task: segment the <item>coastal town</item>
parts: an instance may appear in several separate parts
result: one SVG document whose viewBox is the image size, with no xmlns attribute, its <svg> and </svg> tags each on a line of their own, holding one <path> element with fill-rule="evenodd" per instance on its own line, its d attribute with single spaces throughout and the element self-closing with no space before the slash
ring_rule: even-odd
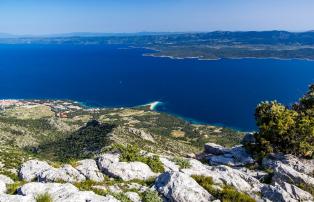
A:
<svg viewBox="0 0 314 202">
<path fill-rule="evenodd" d="M 31 109 L 32 108 L 45 106 L 50 108 L 51 111 L 54 112 L 56 117 L 65 118 L 67 118 L 69 113 L 71 113 L 79 110 L 83 110 L 83 109 L 82 105 L 78 102 L 73 101 L 53 100 L 28 100 L 8 99 L 3 99 L 5 100 L 0 100 L 0 111 L 4 111 L 15 107 Z M 94 109 L 92 110 L 96 110 L 98 109 Z"/>
</svg>

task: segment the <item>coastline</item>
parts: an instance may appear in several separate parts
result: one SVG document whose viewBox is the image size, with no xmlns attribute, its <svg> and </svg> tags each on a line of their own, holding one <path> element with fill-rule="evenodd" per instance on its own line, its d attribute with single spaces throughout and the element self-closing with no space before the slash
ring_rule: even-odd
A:
<svg viewBox="0 0 314 202">
<path fill-rule="evenodd" d="M 218 58 L 208 58 L 201 56 L 191 56 L 179 57 L 168 55 L 155 55 L 155 53 L 143 53 L 142 56 L 147 57 L 166 58 L 172 59 L 175 60 L 194 59 L 201 61 L 216 61 L 226 59 L 234 60 L 249 59 L 254 59 L 265 60 L 269 59 L 287 61 L 297 60 L 300 61 L 305 61 L 314 62 L 314 59 L 306 58 L 289 58 L 271 57 L 236 57 Z M 161 53 L 161 50 L 156 49 L 147 47 L 140 47 L 130 46 L 130 48 L 140 48 L 148 50 L 155 51 Z"/>
<path fill-rule="evenodd" d="M 9 106 L 6 104 L 12 105 L 17 105 L 17 106 L 25 104 L 31 104 L 31 105 L 36 103 L 39 104 L 44 103 L 42 104 L 46 105 L 51 102 L 51 106 L 50 104 L 48 105 L 53 107 L 53 102 L 63 102 L 68 103 L 68 105 L 72 104 L 72 107 L 75 106 L 81 107 L 81 109 L 86 110 L 91 110 L 112 109 L 116 109 L 144 107 L 148 107 L 149 110 L 154 111 L 165 113 L 178 118 L 186 121 L 194 125 L 203 125 L 219 127 L 245 133 L 248 132 L 253 132 L 251 131 L 245 131 L 241 129 L 224 125 L 225 124 L 215 123 L 209 123 L 201 121 L 199 121 L 193 118 L 187 117 L 185 117 L 181 115 L 167 111 L 158 111 L 158 107 L 164 104 L 163 102 L 159 101 L 154 101 L 146 104 L 134 106 L 132 107 L 102 107 L 94 106 L 85 102 L 83 102 L 67 99 L 11 99 L 7 98 L 9 99 L 0 99 L 0 110 L 1 112 L 1 108 Z M 57 104 L 56 105 L 57 109 L 59 106 L 58 105 L 61 103 Z"/>
</svg>

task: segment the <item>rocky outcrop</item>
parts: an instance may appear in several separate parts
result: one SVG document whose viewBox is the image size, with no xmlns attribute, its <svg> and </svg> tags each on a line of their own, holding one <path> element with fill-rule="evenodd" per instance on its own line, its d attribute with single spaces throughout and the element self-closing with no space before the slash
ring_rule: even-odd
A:
<svg viewBox="0 0 314 202">
<path fill-rule="evenodd" d="M 35 198 L 33 196 L 29 196 L 15 195 L 4 194 L 0 194 L 0 202 L 36 202 Z"/>
<path fill-rule="evenodd" d="M 180 202 L 189 202 L 193 201 L 202 202 L 206 202 L 210 201 L 214 198 L 213 197 L 191 177 L 183 173 L 179 172 L 165 172 L 158 177 L 155 184 L 155 189 L 160 193 L 166 198 L 171 201 Z"/>
<path fill-rule="evenodd" d="M 271 157 L 265 158 L 263 160 L 263 166 L 271 168 L 277 167 L 276 166 L 281 163 L 286 165 L 301 173 L 303 173 L 309 175 L 313 174 L 314 172 L 314 159 L 309 160 L 305 159 L 298 158 L 292 155 L 274 154 L 273 154 L 269 156 Z"/>
<path fill-rule="evenodd" d="M 273 179 L 272 177 L 273 182 L 276 182 L 280 184 L 281 181 L 287 182 L 298 185 L 304 184 L 309 185 L 314 187 L 314 178 L 310 176 L 303 173 L 301 173 L 295 170 L 289 166 L 285 164 L 280 164 L 273 168 L 274 172 Z"/>
<path fill-rule="evenodd" d="M 127 181 L 135 179 L 146 180 L 152 177 L 156 177 L 157 175 L 156 173 L 152 172 L 152 171 L 149 166 L 141 162 L 120 162 L 119 159 L 120 154 L 112 154 L 108 153 L 103 155 L 97 160 L 98 166 L 101 170 L 103 172 L 111 177 L 120 178 L 123 180 Z"/>
<path fill-rule="evenodd" d="M 19 175 L 22 180 L 29 181 L 35 180 L 41 173 L 47 170 L 51 169 L 51 167 L 47 162 L 35 160 L 30 160 L 24 163 L 23 163 L 19 171 Z"/>
<path fill-rule="evenodd" d="M 125 195 L 133 202 L 141 202 L 141 197 L 135 192 L 126 192 Z"/>
<path fill-rule="evenodd" d="M 229 150 L 229 149 L 226 148 L 220 145 L 213 143 L 206 143 L 204 146 L 204 152 L 208 154 L 218 155 L 222 155 L 230 151 Z"/>
<path fill-rule="evenodd" d="M 179 171 L 179 169 L 180 169 L 178 165 L 177 165 L 173 162 L 167 158 L 165 157 L 159 157 L 159 158 L 163 165 L 165 169 L 165 171 Z"/>
<path fill-rule="evenodd" d="M 4 175 L 0 174 L 0 181 L 6 184 L 11 184 L 15 182 L 11 179 L 11 178 Z"/>
<path fill-rule="evenodd" d="M 285 182 L 281 182 L 283 183 L 279 186 L 288 193 L 289 193 L 290 197 L 297 200 L 298 201 L 314 201 L 314 200 L 313 196 L 309 193 L 301 189 L 294 185 Z M 276 187 L 276 184 L 275 185 Z"/>
<path fill-rule="evenodd" d="M 262 198 L 275 202 L 297 202 L 297 200 L 290 197 L 290 194 L 284 190 L 279 186 L 274 186 L 266 185 L 264 186 L 263 186 L 261 190 L 261 194 Z"/>
<path fill-rule="evenodd" d="M 86 179 L 91 180 L 96 182 L 100 182 L 104 180 L 104 177 L 100 170 L 98 168 L 95 160 L 91 159 L 86 159 L 84 160 L 78 161 L 78 165 L 79 164 L 76 168 L 80 173 L 86 177 Z"/>
<path fill-rule="evenodd" d="M 196 160 L 190 160 L 191 167 L 188 169 L 182 169 L 182 172 L 187 174 L 191 176 L 194 175 L 208 176 L 212 177 L 215 184 L 227 184 L 235 187 L 238 191 L 247 192 L 259 192 L 262 185 L 257 179 L 240 170 L 235 169 L 227 166 L 222 165 L 220 166 L 207 166 Z"/>
<path fill-rule="evenodd" d="M 102 196 L 98 195 L 93 192 L 89 191 L 79 191 L 76 187 L 69 183 L 64 184 L 54 183 L 46 183 L 32 182 L 22 186 L 22 187 L 18 189 L 18 194 L 25 196 L 30 196 L 34 198 L 39 195 L 42 194 L 49 194 L 52 198 L 54 202 L 87 202 L 85 201 L 94 202 L 118 202 L 118 200 L 111 196 Z"/>
<path fill-rule="evenodd" d="M 39 181 L 50 182 L 56 182 L 60 181 L 65 182 L 79 182 L 84 181 L 86 180 L 85 176 L 81 174 L 78 170 L 74 169 L 71 165 L 64 165 L 63 167 L 56 169 L 58 168 L 51 168 L 47 170 L 46 170 L 39 174 L 38 179 Z"/>
<path fill-rule="evenodd" d="M 99 170 L 96 164 L 96 161 L 91 159 L 87 159 L 78 162 L 77 168 L 74 168 L 70 165 L 65 165 L 60 168 L 55 168 L 51 166 L 47 163 L 43 161 L 33 160 L 28 161 L 24 163 L 19 171 L 19 175 L 22 180 L 29 181 L 36 180 L 42 182 L 55 182 L 59 181 L 68 182 L 79 182 L 83 181 L 87 179 L 92 180 L 98 182 L 103 181 L 104 178 L 102 173 Z"/>
<path fill-rule="evenodd" d="M 128 131 L 133 134 L 138 136 L 143 139 L 154 143 L 155 141 L 152 135 L 149 133 L 145 131 L 143 130 L 145 129 L 129 128 L 128 127 Z"/>
<path fill-rule="evenodd" d="M 210 165 L 221 165 L 238 166 L 242 166 L 254 163 L 254 159 L 251 156 L 242 145 L 236 146 L 229 149 L 216 144 L 211 143 L 207 143 L 204 147 L 205 158 L 207 159 Z"/>
<path fill-rule="evenodd" d="M 18 193 L 21 195 L 5 195 L 6 185 L 13 182 L 10 178 L 0 175 L 0 201 L 32 201 L 38 194 L 47 193 L 52 194 L 54 201 L 116 201 L 116 199 L 110 196 L 106 197 L 97 195 L 89 191 L 80 191 L 71 184 L 67 184 L 49 183 L 52 182 L 61 181 L 74 183 L 89 180 L 100 182 L 104 181 L 104 174 L 110 177 L 117 178 L 127 181 L 137 179 L 142 180 L 146 180 L 153 177 L 158 177 L 153 187 L 147 187 L 133 182 L 129 183 L 125 182 L 109 186 L 102 184 L 93 186 L 93 188 L 113 193 L 120 194 L 125 190 L 136 190 L 137 193 L 132 192 L 124 193 L 131 201 L 137 202 L 141 200 L 138 193 L 142 193 L 150 189 L 154 189 L 169 201 L 179 202 L 198 201 L 208 201 L 215 200 L 212 196 L 191 177 L 192 175 L 203 176 L 209 176 L 213 179 L 213 183 L 212 187 L 220 189 L 225 185 L 233 186 L 238 191 L 248 194 L 258 200 L 267 201 L 292 202 L 303 201 L 307 202 L 314 201 L 313 196 L 304 189 L 303 191 L 301 184 L 310 187 L 314 187 L 314 177 L 312 176 L 314 168 L 313 160 L 308 160 L 300 159 L 291 155 L 287 155 L 275 154 L 263 160 L 263 167 L 272 169 L 272 184 L 266 184 L 262 183 L 264 179 L 268 179 L 270 175 L 263 171 L 255 169 L 254 170 L 248 169 L 245 165 L 255 162 L 243 146 L 237 146 L 229 149 L 216 144 L 207 143 L 205 147 L 205 151 L 202 155 L 210 164 L 205 164 L 193 158 L 186 158 L 190 165 L 189 168 L 182 169 L 172 161 L 172 156 L 159 156 L 160 160 L 163 164 L 166 172 L 159 174 L 152 172 L 149 166 L 141 162 L 120 162 L 120 153 L 108 153 L 102 155 L 95 160 L 89 159 L 78 161 L 75 168 L 70 165 L 65 165 L 60 168 L 55 168 L 42 161 L 35 160 L 31 160 L 24 163 L 19 171 L 20 178 L 29 181 L 36 180 L 40 182 L 36 183 L 29 183 L 21 187 Z M 154 154 L 143 151 L 140 152 L 144 156 L 153 156 Z"/>
<path fill-rule="evenodd" d="M 312 187 L 314 187 L 314 177 L 313 177 L 308 174 L 312 173 L 314 168 L 312 160 L 309 160 L 299 159 L 291 155 L 282 155 L 278 154 L 272 156 L 268 158 L 263 159 L 263 166 L 269 168 L 273 169 L 273 173 L 272 182 L 276 183 L 284 188 L 286 188 L 287 183 L 299 186 L 302 185 L 302 186 L 306 185 Z M 295 190 L 293 189 L 288 189 L 291 190 Z"/>
<path fill-rule="evenodd" d="M 15 182 L 10 178 L 4 175 L 1 175 L 0 173 L 0 194 L 3 193 L 5 193 L 7 190 L 7 188 L 6 188 L 8 184 L 11 184 Z"/>
</svg>

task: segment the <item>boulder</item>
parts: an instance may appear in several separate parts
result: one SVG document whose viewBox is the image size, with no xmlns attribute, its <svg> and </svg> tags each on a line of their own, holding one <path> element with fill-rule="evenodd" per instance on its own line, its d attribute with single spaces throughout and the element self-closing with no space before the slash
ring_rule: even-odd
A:
<svg viewBox="0 0 314 202">
<path fill-rule="evenodd" d="M 101 170 L 103 172 L 111 177 L 120 178 L 125 181 L 127 181 L 135 179 L 146 180 L 152 177 L 156 177 L 157 175 L 156 173 L 152 172 L 152 171 L 149 166 L 141 162 L 119 162 L 119 154 L 112 154 L 108 153 L 103 155 L 97 160 L 98 166 Z"/>
<path fill-rule="evenodd" d="M 254 160 L 244 147 L 240 145 L 241 146 L 236 146 L 228 150 L 222 155 L 214 155 L 208 156 L 208 160 L 210 165 L 221 165 L 238 166 L 242 166 L 254 163 L 255 162 Z"/>
<path fill-rule="evenodd" d="M 56 183 L 46 183 L 33 182 L 26 184 L 19 188 L 18 190 L 18 194 L 25 196 L 31 196 L 35 199 L 37 195 L 48 193 L 52 198 L 54 202 L 87 202 L 85 201 L 94 202 L 118 202 L 118 200 L 111 196 L 102 196 L 98 195 L 93 192 L 89 191 L 80 191 L 73 185 L 68 183 L 64 184 Z"/>
<path fill-rule="evenodd" d="M 231 148 L 230 152 L 232 156 L 235 160 L 235 162 L 239 162 L 239 164 L 245 165 L 249 164 L 253 164 L 255 162 L 253 158 L 252 157 L 243 146 L 236 146 Z"/>
<path fill-rule="evenodd" d="M 163 157 L 159 157 L 159 158 L 163 165 L 165 169 L 165 171 L 179 171 L 179 169 L 180 169 L 178 165 L 177 165 L 173 162 L 168 159 L 169 158 Z"/>
<path fill-rule="evenodd" d="M 1 175 L 0 173 L 0 194 L 5 193 L 7 190 L 6 186 L 9 184 L 11 184 L 15 182 L 10 178 L 4 175 Z"/>
<path fill-rule="evenodd" d="M 191 176 L 194 175 L 204 176 L 208 176 L 212 177 L 215 184 L 227 184 L 235 187 L 238 191 L 250 193 L 259 192 L 261 187 L 262 187 L 262 183 L 260 183 L 258 179 L 255 178 L 240 170 L 226 166 L 223 165 L 219 166 L 207 166 L 196 160 L 190 160 L 191 167 L 188 169 L 182 169 L 181 171 L 186 174 Z"/>
<path fill-rule="evenodd" d="M 218 156 L 212 156 L 208 157 L 208 161 L 210 165 L 214 166 L 217 165 L 221 165 L 236 166 L 243 165 L 239 163 L 241 162 L 236 162 L 234 158 L 232 156 L 228 155 L 220 155 Z"/>
<path fill-rule="evenodd" d="M 212 177 L 214 182 L 218 184 L 225 184 L 230 185 L 234 187 L 239 191 L 242 192 L 251 193 L 255 193 L 260 192 L 262 185 L 257 179 L 241 171 L 227 166 L 221 165 L 222 166 L 212 167 L 208 172 L 208 176 Z"/>
<path fill-rule="evenodd" d="M 133 202 L 141 202 L 141 198 L 138 193 L 134 192 L 126 192 L 125 195 Z"/>
<path fill-rule="evenodd" d="M 112 193 L 122 193 L 123 192 L 121 188 L 117 185 L 112 185 L 108 187 L 108 190 Z"/>
<path fill-rule="evenodd" d="M 266 185 L 262 187 L 261 192 L 261 197 L 270 201 L 277 202 L 298 202 L 298 200 L 292 198 L 289 193 L 284 190 L 279 186 L 276 186 Z"/>
<path fill-rule="evenodd" d="M 24 163 L 23 163 L 19 171 L 19 176 L 22 180 L 29 181 L 27 182 L 37 179 L 40 173 L 41 173 L 52 168 L 47 162 L 35 160 L 30 160 Z"/>
<path fill-rule="evenodd" d="M 81 174 L 78 170 L 74 169 L 71 165 L 65 165 L 62 167 L 57 169 L 55 168 L 51 168 L 47 170 L 46 170 L 39 174 L 38 179 L 39 181 L 50 182 L 55 182 L 59 181 L 68 182 L 79 182 L 84 181 L 86 180 L 85 176 Z"/>
<path fill-rule="evenodd" d="M 79 165 L 76 168 L 80 173 L 86 177 L 86 179 L 91 180 L 97 182 L 101 182 L 104 180 L 104 176 L 103 175 L 98 168 L 98 167 L 95 160 L 91 159 L 87 159 L 79 161 L 78 162 Z"/>
<path fill-rule="evenodd" d="M 309 193 L 299 188 L 294 185 L 284 182 L 280 185 L 275 184 L 283 189 L 288 193 L 289 193 L 290 197 L 298 201 L 314 201 L 314 197 Z"/>
<path fill-rule="evenodd" d="M 11 178 L 4 175 L 0 174 L 0 181 L 4 182 L 6 184 L 13 184 L 14 182 Z"/>
<path fill-rule="evenodd" d="M 305 174 L 310 175 L 314 173 L 314 159 L 304 159 L 296 157 L 292 155 L 286 154 L 288 155 L 278 154 L 273 154 L 269 156 L 271 157 L 265 158 L 263 160 L 263 166 L 266 167 L 273 168 L 277 166 L 278 164 L 282 163 L 287 165 L 297 171 Z"/>
<path fill-rule="evenodd" d="M 189 202 L 193 201 L 202 202 L 206 202 L 210 201 L 214 198 L 213 197 L 191 177 L 183 173 L 179 172 L 165 172 L 158 177 L 155 183 L 154 188 L 166 198 L 170 200 L 170 201 L 179 202 Z"/>
<path fill-rule="evenodd" d="M 206 143 L 204 146 L 205 153 L 215 155 L 222 155 L 229 151 L 230 150 L 220 145 L 213 143 Z"/>
<path fill-rule="evenodd" d="M 145 140 L 149 141 L 154 143 L 155 141 L 152 135 L 148 132 L 146 132 L 142 129 L 132 128 L 128 128 L 128 131 L 133 134 L 138 136 Z"/>
<path fill-rule="evenodd" d="M 312 186 L 314 186 L 314 178 L 310 176 L 303 173 L 301 173 L 295 170 L 291 167 L 285 164 L 281 163 L 280 163 L 275 167 L 273 168 L 274 174 L 272 180 L 274 182 L 278 182 L 276 183 L 281 184 L 281 182 L 287 182 L 298 185 L 300 184 L 304 184 Z"/>
<path fill-rule="evenodd" d="M 148 190 L 149 188 L 149 187 L 136 183 L 129 183 L 131 184 L 127 184 L 127 188 L 130 190 L 136 190 L 141 193 L 142 193 Z"/>
<path fill-rule="evenodd" d="M 194 159 L 189 159 L 188 162 L 189 160 L 190 167 L 186 169 L 181 169 L 181 173 L 182 172 L 191 176 L 194 175 L 210 176 L 211 173 L 208 171 L 212 168 L 210 166 L 203 164 L 199 161 Z"/>
<path fill-rule="evenodd" d="M 33 196 L 29 196 L 15 195 L 4 194 L 0 194 L 0 202 L 36 202 L 36 201 Z"/>
<path fill-rule="evenodd" d="M 4 182 L 0 181 L 0 194 L 5 193 L 7 191 L 6 184 Z"/>
<path fill-rule="evenodd" d="M 241 167 L 237 168 L 234 168 L 246 174 L 259 180 L 265 179 L 265 178 L 269 176 L 270 175 L 266 172 L 258 170 L 252 170 L 245 167 Z"/>
</svg>

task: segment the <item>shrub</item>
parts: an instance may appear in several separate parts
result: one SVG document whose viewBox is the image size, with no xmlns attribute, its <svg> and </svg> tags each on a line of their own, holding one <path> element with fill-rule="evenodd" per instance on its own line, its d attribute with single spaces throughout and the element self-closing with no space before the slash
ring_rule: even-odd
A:
<svg viewBox="0 0 314 202">
<path fill-rule="evenodd" d="M 162 202 L 162 200 L 159 196 L 157 192 L 153 191 L 147 191 L 145 192 L 144 193 L 142 199 L 143 202 Z"/>
<path fill-rule="evenodd" d="M 177 157 L 176 157 L 172 159 L 173 162 L 181 168 L 179 169 L 186 169 L 191 167 L 191 165 L 189 161 L 183 158 Z"/>
<path fill-rule="evenodd" d="M 110 193 L 110 194 L 120 201 L 123 202 L 132 202 L 125 194 L 121 193 Z"/>
<path fill-rule="evenodd" d="M 225 186 L 222 191 L 217 192 L 218 194 L 219 195 L 215 197 L 219 198 L 221 201 L 226 202 L 255 202 L 256 200 L 252 198 L 248 195 L 244 193 L 239 192 L 234 188 L 230 186 Z"/>
<path fill-rule="evenodd" d="M 213 183 L 214 185 L 212 177 L 206 176 L 201 176 L 193 175 L 192 178 L 201 186 L 206 190 L 213 195 L 215 195 L 216 191 L 217 190 L 212 187 Z"/>
<path fill-rule="evenodd" d="M 104 146 L 108 146 L 111 142 L 108 134 L 115 128 L 115 125 L 109 124 L 101 123 L 95 120 L 87 122 L 86 126 L 82 127 L 78 130 L 56 140 L 48 141 L 39 146 L 41 153 L 45 155 L 52 154 L 57 159 L 54 159 L 62 162 L 69 163 L 79 159 L 91 158 L 100 153 Z M 53 147 L 50 145 L 54 145 Z"/>
<path fill-rule="evenodd" d="M 36 199 L 36 202 L 52 202 L 53 201 L 51 196 L 49 195 L 51 194 L 46 193 L 45 194 L 41 194 L 37 195 L 35 199 Z"/>
<path fill-rule="evenodd" d="M 239 192 L 234 188 L 230 186 L 225 185 L 222 190 L 217 189 L 213 187 L 213 181 L 212 177 L 202 176 L 192 176 L 193 179 L 201 186 L 216 198 L 222 201 L 223 202 L 255 202 L 255 200 L 248 195 L 244 193 Z"/>
<path fill-rule="evenodd" d="M 17 189 L 26 183 L 27 182 L 21 181 L 17 181 L 12 184 L 8 184 L 6 185 L 7 191 L 6 193 L 9 194 L 15 194 L 17 193 Z"/>
<path fill-rule="evenodd" d="M 309 184 L 301 183 L 302 184 L 298 184 L 297 186 L 302 189 L 306 191 L 312 195 L 313 197 L 314 195 L 314 186 Z"/>
<path fill-rule="evenodd" d="M 127 146 L 121 145 L 115 145 L 111 148 L 112 150 L 117 149 L 121 153 L 120 160 L 120 161 L 131 162 L 138 161 L 142 162 L 146 164 L 151 168 L 153 172 L 164 172 L 164 167 L 158 156 L 145 156 L 141 155 L 140 150 L 138 147 L 139 146 L 131 145 L 125 145 Z"/>
<path fill-rule="evenodd" d="M 251 150 L 256 156 L 261 159 L 266 155 L 273 152 L 280 152 L 304 157 L 313 158 L 314 154 L 314 85 L 312 85 L 309 92 L 304 97 L 300 99 L 299 103 L 296 103 L 291 109 L 275 101 L 271 102 L 263 102 L 257 106 L 255 114 L 257 125 L 259 129 L 258 133 L 255 134 L 256 144 L 252 145 L 247 145 L 247 148 Z"/>
</svg>

